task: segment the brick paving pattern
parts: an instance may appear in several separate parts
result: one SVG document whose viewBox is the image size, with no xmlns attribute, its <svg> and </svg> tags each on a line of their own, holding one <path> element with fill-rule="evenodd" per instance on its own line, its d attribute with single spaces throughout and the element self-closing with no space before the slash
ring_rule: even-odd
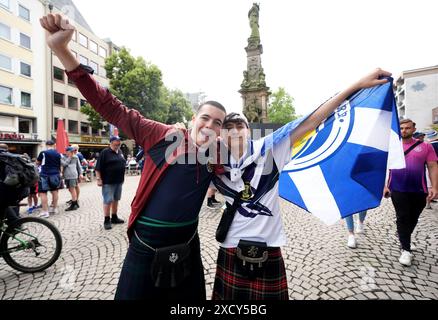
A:
<svg viewBox="0 0 438 320">
<path fill-rule="evenodd" d="M 284 226 L 288 237 L 288 244 L 282 249 L 286 265 L 290 299 L 320 299 L 324 300 L 353 299 L 386 299 L 409 300 L 438 299 L 438 203 L 431 205 L 436 208 L 423 212 L 413 237 L 417 248 L 414 252 L 414 261 L 412 267 L 404 267 L 397 262 L 400 255 L 398 241 L 395 236 L 395 213 L 390 201 L 384 200 L 381 207 L 370 211 L 367 217 L 365 233 L 358 236 L 358 248 L 350 249 L 346 246 L 347 234 L 344 223 L 340 222 L 333 226 L 327 226 L 306 212 L 285 201 L 281 202 Z M 63 238 L 63 251 L 56 264 L 43 272 L 32 274 L 24 274 L 11 269 L 0 257 L 0 300 L 40 299 L 99 300 L 109 300 L 113 299 L 122 264 L 127 248 L 126 225 L 118 225 L 108 232 L 103 229 L 101 190 L 93 183 L 82 184 L 79 210 L 68 213 L 63 210 L 69 197 L 68 190 L 60 190 L 60 213 L 49 218 L 61 231 Z M 214 238 L 215 229 L 220 217 L 220 210 L 209 209 L 205 205 L 201 211 L 199 227 L 207 288 L 207 297 L 210 298 L 215 274 L 215 263 L 218 245 Z M 118 215 L 126 219 L 129 215 L 129 207 L 139 181 L 139 176 L 127 176 Z"/>
</svg>

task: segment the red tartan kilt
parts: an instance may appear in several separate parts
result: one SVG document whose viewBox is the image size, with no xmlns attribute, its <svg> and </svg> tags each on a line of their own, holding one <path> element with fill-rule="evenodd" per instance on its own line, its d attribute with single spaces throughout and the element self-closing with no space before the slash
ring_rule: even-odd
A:
<svg viewBox="0 0 438 320">
<path fill-rule="evenodd" d="M 236 248 L 220 248 L 218 255 L 216 274 L 212 296 L 212 300 L 289 300 L 285 267 L 280 248 L 268 248 L 269 253 L 269 257 L 267 261 L 262 276 L 252 280 L 248 279 L 240 273 L 237 263 L 241 263 L 240 259 L 236 257 Z"/>
</svg>

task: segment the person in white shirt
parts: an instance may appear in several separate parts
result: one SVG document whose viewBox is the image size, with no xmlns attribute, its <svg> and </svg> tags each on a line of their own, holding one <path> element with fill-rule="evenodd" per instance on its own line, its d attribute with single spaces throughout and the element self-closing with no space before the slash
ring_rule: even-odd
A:
<svg viewBox="0 0 438 320">
<path fill-rule="evenodd" d="M 224 167 L 224 174 L 218 176 L 214 181 L 216 188 L 225 197 L 227 208 L 223 214 L 216 237 L 220 244 L 217 262 L 217 268 L 212 297 L 213 300 L 266 300 L 270 299 L 287 300 L 289 296 L 285 268 L 280 247 L 287 243 L 280 216 L 279 197 L 279 177 L 283 168 L 291 159 L 293 145 L 308 132 L 318 127 L 341 103 L 358 90 L 386 83 L 390 73 L 377 68 L 376 70 L 352 85 L 322 105 L 309 116 L 287 124 L 282 128 L 264 138 L 257 140 L 250 140 L 250 131 L 246 118 L 238 113 L 227 114 L 223 124 L 222 138 L 229 151 Z"/>
</svg>

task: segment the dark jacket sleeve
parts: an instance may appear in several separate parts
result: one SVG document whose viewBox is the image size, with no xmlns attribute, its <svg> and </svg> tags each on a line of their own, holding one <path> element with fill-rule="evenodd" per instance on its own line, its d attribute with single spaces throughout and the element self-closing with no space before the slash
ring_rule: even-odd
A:
<svg viewBox="0 0 438 320">
<path fill-rule="evenodd" d="M 148 150 L 159 141 L 163 139 L 168 131 L 172 129 L 172 127 L 146 118 L 140 114 L 137 110 L 129 109 L 125 105 L 109 92 L 109 90 L 101 86 L 92 76 L 93 70 L 89 67 L 80 64 L 74 71 L 66 72 L 68 76 L 75 84 L 85 98 L 93 107 L 105 120 L 121 129 L 130 138 L 135 140 L 137 144 L 141 145 L 144 149 Z"/>
</svg>

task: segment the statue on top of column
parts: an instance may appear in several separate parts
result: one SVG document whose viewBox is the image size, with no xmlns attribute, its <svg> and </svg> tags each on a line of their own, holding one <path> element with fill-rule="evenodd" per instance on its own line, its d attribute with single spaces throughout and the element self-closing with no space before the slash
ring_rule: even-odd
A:
<svg viewBox="0 0 438 320">
<path fill-rule="evenodd" d="M 248 14 L 251 30 L 251 38 L 260 38 L 259 29 L 259 4 L 255 3 L 253 3 L 253 5 Z"/>
</svg>

